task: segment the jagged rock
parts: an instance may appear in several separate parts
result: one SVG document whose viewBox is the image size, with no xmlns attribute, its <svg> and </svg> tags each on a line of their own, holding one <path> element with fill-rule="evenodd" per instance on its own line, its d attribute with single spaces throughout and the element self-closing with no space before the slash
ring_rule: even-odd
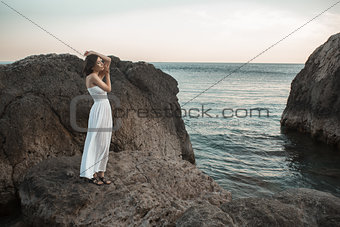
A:
<svg viewBox="0 0 340 227">
<path fill-rule="evenodd" d="M 284 130 L 297 130 L 301 132 L 310 134 L 315 139 L 336 146 L 340 151 L 340 61 L 340 32 L 330 37 L 327 42 L 320 46 L 311 54 L 306 63 L 304 68 L 300 71 L 291 83 L 291 89 L 286 108 L 283 112 L 281 119 L 281 125 Z"/>
<path fill-rule="evenodd" d="M 292 188 L 276 193 L 272 197 L 264 198 L 243 198 L 234 200 L 223 204 L 218 208 L 208 204 L 200 205 L 196 205 L 187 209 L 176 223 L 178 227 L 187 226 L 197 226 L 195 227 L 205 226 L 272 226 L 340 226 L 340 199 L 329 193 L 307 188 Z"/>
<path fill-rule="evenodd" d="M 183 215 L 178 218 L 176 222 L 176 226 L 185 227 L 209 227 L 213 226 L 214 227 L 218 227 L 233 226 L 234 223 L 232 219 L 228 214 L 224 212 L 218 207 L 213 205 L 206 202 L 203 202 L 203 203 L 193 206 L 187 209 L 183 214 Z"/>
<path fill-rule="evenodd" d="M 24 221 L 27 225 L 40 226 L 146 226 L 174 226 L 176 220 L 188 207 L 205 202 L 217 207 L 226 202 L 231 201 L 231 194 L 223 189 L 210 177 L 204 174 L 190 163 L 180 158 L 154 156 L 152 151 L 140 150 L 126 150 L 122 152 L 110 152 L 106 176 L 114 182 L 112 184 L 99 186 L 82 181 L 78 176 L 81 156 L 65 157 L 56 157 L 48 159 L 29 169 L 19 191 Z"/>
<path fill-rule="evenodd" d="M 17 189 L 22 180 L 27 169 L 49 157 L 80 155 L 83 149 L 86 132 L 80 132 L 73 128 L 70 119 L 70 114 L 74 113 L 76 117 L 76 124 L 86 130 L 90 108 L 93 102 L 85 86 L 85 78 L 81 78 L 81 72 L 84 61 L 76 56 L 68 54 L 48 54 L 44 55 L 33 55 L 7 65 L 0 65 L 0 168 L 1 172 L 0 191 L 0 216 L 9 214 L 18 208 L 18 201 Z M 151 64 L 140 62 L 134 63 L 127 61 L 122 61 L 114 56 L 109 56 L 112 60 L 110 69 L 111 73 L 112 91 L 108 95 L 114 95 L 120 100 L 120 107 L 110 100 L 114 112 L 120 108 L 126 115 L 122 117 L 119 113 L 114 116 L 114 124 L 118 125 L 118 118 L 121 117 L 121 128 L 113 132 L 110 150 L 117 152 L 125 150 L 150 150 L 156 156 L 180 157 L 195 165 L 195 159 L 190 140 L 181 117 L 169 117 L 155 118 L 143 115 L 139 117 L 137 109 L 163 109 L 171 106 L 174 113 L 179 106 L 176 95 L 178 92 L 177 81 L 169 75 L 156 68 Z M 71 112 L 71 102 L 80 95 L 88 95 L 89 99 L 79 101 L 75 112 Z"/>
</svg>

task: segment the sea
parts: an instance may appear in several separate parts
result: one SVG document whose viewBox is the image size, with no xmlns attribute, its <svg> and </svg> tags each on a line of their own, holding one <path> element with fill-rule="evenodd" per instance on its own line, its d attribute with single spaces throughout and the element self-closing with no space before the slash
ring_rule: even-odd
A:
<svg viewBox="0 0 340 227">
<path fill-rule="evenodd" d="M 280 120 L 290 92 L 291 82 L 304 66 L 304 64 L 245 63 L 227 63 L 149 62 L 177 80 L 179 91 L 177 95 L 181 108 L 182 118 L 191 141 L 195 156 L 197 168 L 214 179 L 221 187 L 231 192 L 233 199 L 251 197 L 266 197 L 289 188 L 311 188 L 331 193 L 336 196 L 340 197 L 340 152 L 333 147 L 313 140 L 307 135 L 296 132 L 285 133 L 280 126 Z M 12 62 L 8 61 L 0 64 L 7 64 Z"/>
<path fill-rule="evenodd" d="M 177 63 L 151 62 L 155 67 L 177 79 L 179 91 L 177 95 L 181 109 L 182 117 L 193 147 L 197 166 L 201 171 L 210 176 L 222 187 L 231 192 L 233 199 L 251 197 L 266 197 L 289 188 L 311 188 L 331 193 L 336 196 L 340 197 L 340 152 L 333 147 L 313 140 L 307 135 L 295 132 L 285 133 L 280 126 L 280 120 L 287 103 L 292 81 L 304 66 L 304 64 L 230 63 Z"/>
</svg>

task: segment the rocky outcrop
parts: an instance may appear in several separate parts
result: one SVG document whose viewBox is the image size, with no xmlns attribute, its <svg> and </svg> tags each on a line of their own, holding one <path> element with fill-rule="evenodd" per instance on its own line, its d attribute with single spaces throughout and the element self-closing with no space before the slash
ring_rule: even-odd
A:
<svg viewBox="0 0 340 227">
<path fill-rule="evenodd" d="M 271 197 L 267 198 L 246 198 L 238 199 L 222 204 L 219 208 L 209 203 L 205 203 L 193 206 L 186 210 L 181 217 L 180 216 L 175 225 L 179 227 L 186 226 L 246 226 L 335 226 L 340 226 L 340 198 L 336 197 L 329 193 L 323 192 L 317 190 L 304 188 L 291 188 L 275 194 Z"/>
<path fill-rule="evenodd" d="M 111 68 L 112 94 L 118 98 L 120 105 L 113 103 L 113 112 L 119 108 L 125 115 L 114 116 L 114 124 L 120 128 L 113 131 L 106 176 L 114 182 L 110 185 L 96 186 L 78 177 L 82 151 L 86 134 L 73 129 L 70 116 L 72 100 L 79 95 L 88 94 L 84 79 L 79 78 L 83 61 L 75 56 L 67 54 L 48 54 L 28 57 L 9 65 L 0 66 L 0 166 L 1 170 L 0 195 L 1 215 L 11 214 L 15 211 L 20 211 L 16 219 L 9 220 L 5 223 L 0 221 L 0 225 L 9 224 L 15 226 L 205 226 L 284 225 L 323 225 L 336 226 L 339 221 L 339 198 L 315 190 L 299 189 L 278 193 L 274 198 L 250 198 L 231 201 L 231 192 L 223 189 L 211 178 L 196 168 L 193 150 L 182 120 L 176 111 L 180 110 L 177 97 L 178 90 L 176 80 L 150 64 L 143 62 L 134 63 L 111 56 L 112 61 Z M 86 128 L 92 100 L 79 102 L 75 111 L 77 125 Z M 159 117 L 145 116 L 145 110 L 167 110 Z M 142 108 L 142 118 L 138 112 Z"/>
<path fill-rule="evenodd" d="M 284 130 L 297 130 L 301 132 L 310 134 L 314 139 L 336 146 L 340 151 L 340 33 L 332 36 L 322 45 L 315 50 L 308 59 L 304 67 L 297 75 L 291 83 L 291 89 L 286 108 L 283 112 L 281 119 L 281 125 Z"/>
<path fill-rule="evenodd" d="M 231 201 L 231 194 L 223 189 L 210 177 L 204 174 L 190 163 L 179 158 L 161 157 L 154 156 L 152 151 L 140 150 L 131 151 L 126 150 L 122 152 L 111 152 L 107 168 L 106 176 L 114 182 L 108 185 L 97 186 L 83 181 L 78 177 L 79 171 L 80 156 L 50 158 L 31 168 L 20 186 L 19 192 L 23 215 L 23 221 L 26 225 L 41 226 L 173 226 L 179 216 L 189 207 L 202 203 L 206 201 L 215 206 L 219 206 L 223 203 Z"/>
<path fill-rule="evenodd" d="M 91 98 L 79 101 L 74 112 L 71 112 L 71 102 L 80 95 L 88 95 L 85 84 L 85 78 L 80 77 L 84 61 L 76 56 L 68 54 L 32 55 L 8 65 L 0 65 L 0 173 L 1 177 L 0 186 L 0 215 L 7 215 L 18 209 L 20 205 L 17 189 L 28 169 L 50 157 L 81 155 L 86 133 L 78 131 L 71 124 L 71 114 L 76 115 L 76 124 L 86 129 L 91 106 L 93 102 Z M 176 113 L 176 109 L 180 109 L 176 95 L 178 92 L 177 81 L 169 75 L 156 68 L 152 65 L 144 62 L 133 63 L 129 61 L 122 61 L 114 56 L 110 56 L 112 61 L 110 70 L 111 74 L 112 90 L 109 94 L 118 98 L 120 105 L 110 99 L 114 114 L 114 124 L 121 127 L 113 132 L 110 150 L 117 152 L 129 150 L 148 150 L 153 156 L 179 158 L 195 165 L 195 159 L 189 137 L 185 129 L 183 121 L 178 115 L 166 116 L 164 114 L 157 118 L 145 114 L 145 108 L 148 112 L 153 109 L 163 110 L 169 108 L 171 113 Z M 137 115 L 142 108 L 142 115 Z"/>
</svg>

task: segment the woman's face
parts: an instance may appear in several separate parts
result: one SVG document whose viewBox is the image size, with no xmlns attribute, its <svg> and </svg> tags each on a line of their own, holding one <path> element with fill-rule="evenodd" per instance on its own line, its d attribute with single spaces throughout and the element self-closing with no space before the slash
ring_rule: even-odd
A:
<svg viewBox="0 0 340 227">
<path fill-rule="evenodd" d="M 99 57 L 98 57 L 96 62 L 93 68 L 92 69 L 97 72 L 99 72 L 103 70 L 104 70 L 104 64 L 101 58 Z"/>
</svg>

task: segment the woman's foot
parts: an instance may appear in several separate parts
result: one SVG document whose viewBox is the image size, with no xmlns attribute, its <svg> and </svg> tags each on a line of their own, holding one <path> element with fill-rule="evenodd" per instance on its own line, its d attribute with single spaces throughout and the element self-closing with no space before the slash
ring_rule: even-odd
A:
<svg viewBox="0 0 340 227">
<path fill-rule="evenodd" d="M 99 177 L 99 178 L 103 183 L 107 184 L 111 184 L 111 181 L 106 179 L 105 177 Z"/>
<path fill-rule="evenodd" d="M 111 181 L 106 179 L 104 176 L 104 172 L 99 172 L 98 175 L 99 175 L 99 179 L 105 184 L 111 184 Z"/>
<path fill-rule="evenodd" d="M 92 183 L 93 183 L 99 186 L 104 184 L 104 183 L 96 173 L 92 176 L 94 177 L 89 180 L 91 184 Z"/>
</svg>

